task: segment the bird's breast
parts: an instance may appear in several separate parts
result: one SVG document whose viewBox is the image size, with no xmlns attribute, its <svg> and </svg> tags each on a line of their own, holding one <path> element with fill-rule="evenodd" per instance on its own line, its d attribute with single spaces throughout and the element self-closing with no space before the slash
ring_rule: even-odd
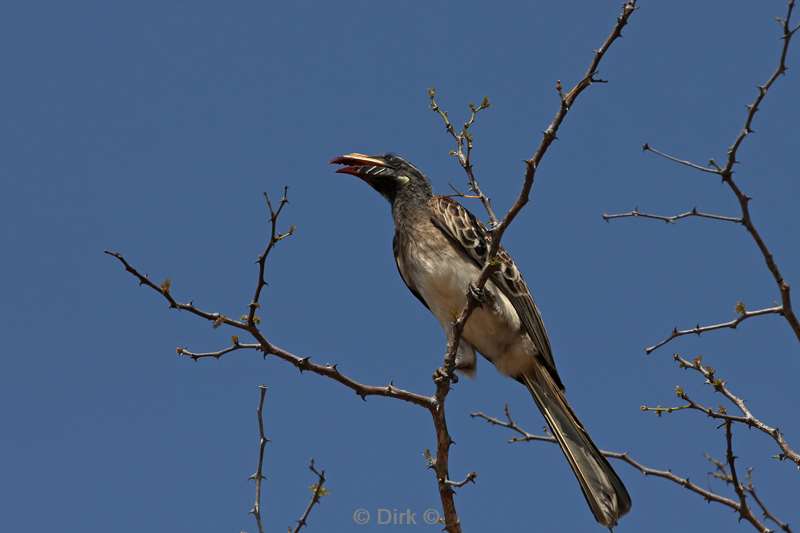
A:
<svg viewBox="0 0 800 533">
<path fill-rule="evenodd" d="M 397 260 L 400 273 L 407 285 L 418 292 L 446 331 L 465 307 L 467 287 L 478 278 L 481 269 L 469 258 L 432 223 L 400 237 Z M 485 287 L 486 301 L 470 315 L 462 337 L 491 361 L 505 374 L 516 375 L 519 368 L 532 364 L 534 350 L 526 334 L 522 332 L 521 323 L 515 309 L 505 295 L 490 280 Z"/>
</svg>

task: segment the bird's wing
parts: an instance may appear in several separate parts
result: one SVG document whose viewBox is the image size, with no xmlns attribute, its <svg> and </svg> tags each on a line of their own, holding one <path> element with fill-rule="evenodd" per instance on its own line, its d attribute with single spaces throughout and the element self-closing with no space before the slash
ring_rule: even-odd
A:
<svg viewBox="0 0 800 533">
<path fill-rule="evenodd" d="M 401 263 L 400 252 L 400 243 L 397 235 L 395 235 L 393 239 L 393 252 L 397 268 L 401 278 L 404 282 L 410 291 L 424 306 L 430 310 L 430 308 L 416 288 L 411 283 L 404 273 Z"/>
<path fill-rule="evenodd" d="M 495 258 L 501 263 L 490 278 L 512 303 L 526 331 L 538 350 L 543 361 L 559 386 L 563 387 L 557 372 L 548 337 L 540 313 L 520 272 L 511 257 L 501 246 Z M 479 268 L 483 267 L 491 242 L 491 236 L 481 222 L 471 213 L 457 202 L 447 197 L 436 196 L 431 199 L 432 222 L 473 260 Z"/>
</svg>

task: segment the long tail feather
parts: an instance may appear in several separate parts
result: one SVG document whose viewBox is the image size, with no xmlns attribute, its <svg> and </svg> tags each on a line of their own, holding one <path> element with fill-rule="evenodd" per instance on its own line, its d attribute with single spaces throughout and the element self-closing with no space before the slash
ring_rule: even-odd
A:
<svg viewBox="0 0 800 533">
<path fill-rule="evenodd" d="M 522 380 L 529 390 L 560 446 L 579 482 L 583 493 L 596 520 L 607 527 L 613 527 L 621 516 L 627 513 L 631 507 L 631 499 L 624 485 L 611 466 L 592 441 L 568 404 L 563 393 L 546 370 L 528 373 L 522 376 Z"/>
</svg>

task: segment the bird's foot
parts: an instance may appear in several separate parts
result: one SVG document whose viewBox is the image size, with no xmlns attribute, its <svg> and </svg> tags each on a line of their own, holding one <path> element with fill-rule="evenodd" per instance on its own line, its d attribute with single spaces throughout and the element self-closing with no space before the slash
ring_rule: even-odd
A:
<svg viewBox="0 0 800 533">
<path fill-rule="evenodd" d="M 452 370 L 449 374 L 444 367 L 438 367 L 434 372 L 433 377 L 433 381 L 436 383 L 449 379 L 451 383 L 458 383 L 459 379 L 454 370 Z"/>
<path fill-rule="evenodd" d="M 479 288 L 472 283 L 470 283 L 468 289 L 471 295 L 479 305 L 483 305 L 486 301 L 486 297 L 484 289 Z"/>
</svg>

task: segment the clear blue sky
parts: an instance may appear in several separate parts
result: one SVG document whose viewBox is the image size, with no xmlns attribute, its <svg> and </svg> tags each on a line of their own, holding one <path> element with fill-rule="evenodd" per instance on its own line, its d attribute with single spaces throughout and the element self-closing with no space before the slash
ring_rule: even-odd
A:
<svg viewBox="0 0 800 533">
<path fill-rule="evenodd" d="M 328 471 L 330 494 L 312 516 L 309 532 L 393 530 L 353 524 L 354 510 L 439 508 L 435 484 L 421 453 L 435 444 L 427 412 L 400 402 L 374 398 L 365 403 L 337 384 L 247 352 L 197 363 L 175 357 L 176 345 L 200 351 L 224 347 L 232 333 L 168 309 L 154 293 L 140 288 L 103 249 L 118 249 L 155 279 L 172 278 L 175 296 L 233 316 L 244 313 L 255 279 L 254 261 L 267 232 L 261 193 L 291 186 L 285 222 L 297 224 L 297 236 L 282 244 L 270 260 L 262 327 L 277 344 L 339 367 L 362 381 L 428 392 L 444 346 L 439 325 L 402 285 L 391 257 L 392 223 L 384 200 L 352 177 L 335 174 L 327 161 L 348 151 L 401 153 L 427 172 L 439 192 L 464 181 L 442 126 L 427 107 L 425 88 L 434 85 L 454 120 L 463 118 L 467 103 L 488 95 L 493 103 L 474 129 L 476 172 L 500 211 L 507 209 L 519 189 L 523 166 L 556 108 L 555 79 L 573 84 L 613 24 L 620 1 L 563 5 L 552 1 L 489 7 L 483 2 L 252 2 L 20 2 L 5 7 L 0 26 L 0 59 L 3 69 L 0 145 L 3 367 L 0 377 L 3 429 L 0 435 L 0 527 L 5 531 L 256 531 L 250 515 L 257 444 L 255 411 L 258 383 L 268 384 L 265 519 L 271 531 L 280 531 L 299 516 L 310 494 L 307 461 L 312 456 Z M 755 247 L 740 227 L 691 219 L 677 225 L 629 220 L 605 225 L 600 213 L 634 208 L 670 214 L 694 207 L 734 215 L 738 206 L 719 181 L 641 153 L 642 142 L 700 161 L 722 156 L 742 123 L 746 105 L 775 66 L 779 44 L 774 17 L 785 12 L 785 1 L 764 2 L 645 2 L 600 69 L 609 84 L 593 86 L 580 98 L 538 174 L 533 200 L 505 237 L 541 308 L 570 400 L 601 447 L 628 451 L 647 465 L 670 468 L 718 491 L 702 453 L 723 454 L 724 438 L 714 423 L 692 412 L 659 419 L 639 411 L 640 404 L 674 403 L 675 384 L 716 406 L 697 378 L 674 367 L 670 353 L 702 354 L 766 421 L 781 427 L 797 447 L 799 348 L 787 325 L 775 317 L 748 321 L 739 330 L 680 340 L 648 357 L 642 349 L 678 326 L 733 318 L 737 299 L 753 308 L 772 305 L 778 293 Z M 547 444 L 507 445 L 507 434 L 468 417 L 475 409 L 498 415 L 508 401 L 519 422 L 536 431 L 544 424 L 526 392 L 481 360 L 477 380 L 460 382 L 449 398 L 453 477 L 478 470 L 479 480 L 456 497 L 466 531 L 599 531 L 558 448 Z M 741 153 L 740 183 L 753 197 L 753 215 L 789 280 L 800 286 L 797 168 L 800 70 L 796 46 L 788 75 L 771 92 Z M 635 503 L 619 532 L 744 531 L 732 513 L 662 480 L 646 478 L 619 464 Z M 763 496 L 780 516 L 797 523 L 797 472 L 768 458 L 776 448 L 760 434 L 735 432 L 742 465 L 752 465 Z"/>
</svg>

